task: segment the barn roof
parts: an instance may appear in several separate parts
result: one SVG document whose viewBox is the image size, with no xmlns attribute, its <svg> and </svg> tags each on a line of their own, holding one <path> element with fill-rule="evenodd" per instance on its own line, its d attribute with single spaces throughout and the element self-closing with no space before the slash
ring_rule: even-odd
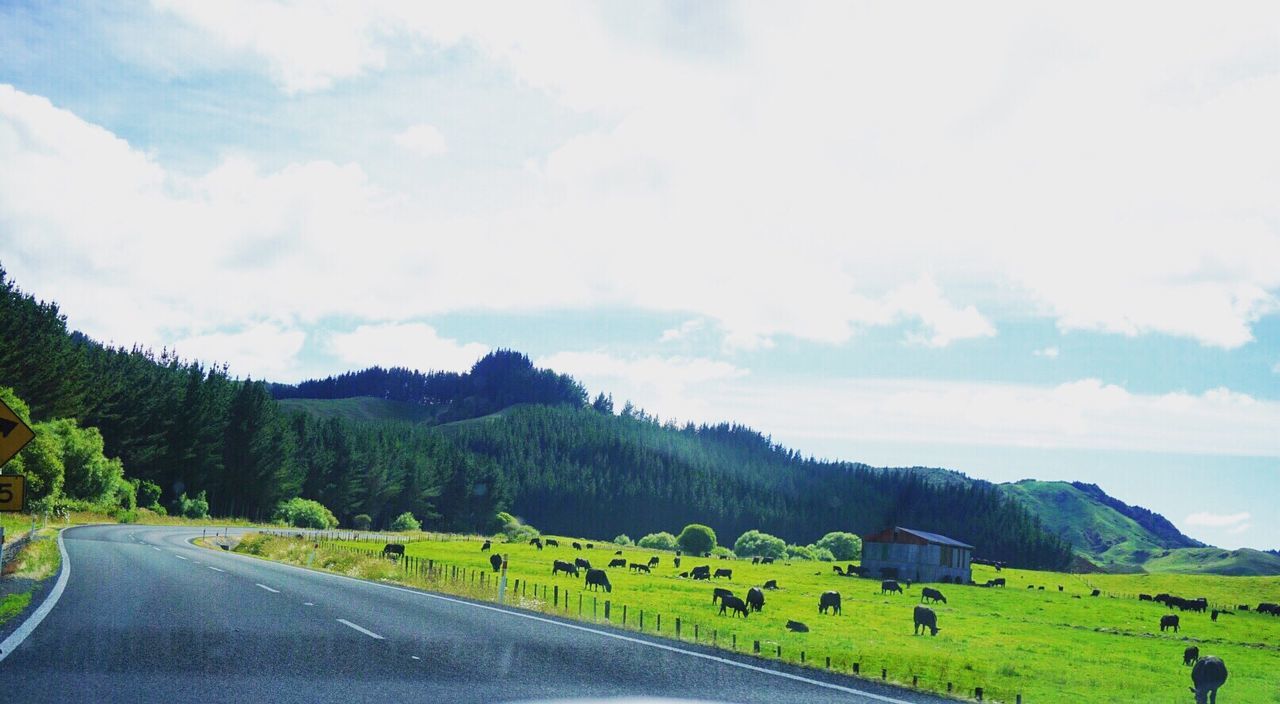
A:
<svg viewBox="0 0 1280 704">
<path fill-rule="evenodd" d="M 973 546 L 936 533 L 901 527 L 896 527 L 864 538 L 864 542 L 895 542 L 894 535 L 899 532 L 908 534 L 916 538 L 930 543 L 954 547 L 973 549 Z"/>
</svg>

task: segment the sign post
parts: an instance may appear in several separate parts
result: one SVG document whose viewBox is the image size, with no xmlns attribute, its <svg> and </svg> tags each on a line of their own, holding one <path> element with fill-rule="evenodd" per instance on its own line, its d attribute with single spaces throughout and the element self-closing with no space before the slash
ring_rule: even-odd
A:
<svg viewBox="0 0 1280 704">
<path fill-rule="evenodd" d="M 34 433 L 21 418 L 0 399 L 0 466 L 4 465 L 34 438 Z"/>
</svg>

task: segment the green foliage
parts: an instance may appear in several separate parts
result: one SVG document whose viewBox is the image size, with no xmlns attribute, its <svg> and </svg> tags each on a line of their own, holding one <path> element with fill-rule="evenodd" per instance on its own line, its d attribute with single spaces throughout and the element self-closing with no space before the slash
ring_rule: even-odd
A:
<svg viewBox="0 0 1280 704">
<path fill-rule="evenodd" d="M 142 507 L 161 514 L 164 510 L 160 503 L 162 491 L 158 484 L 149 480 L 139 480 L 135 479 L 136 485 L 137 504 Z"/>
<path fill-rule="evenodd" d="M 788 559 L 799 560 L 816 560 L 817 558 L 814 550 L 809 546 L 796 545 L 792 544 L 788 544 L 785 548 L 785 554 Z"/>
<path fill-rule="evenodd" d="M 497 512 L 495 521 L 500 525 L 499 532 L 504 535 L 508 542 L 525 542 L 540 535 L 539 531 L 532 526 L 524 524 L 521 520 L 507 512 Z"/>
<path fill-rule="evenodd" d="M 703 524 L 690 524 L 685 526 L 676 541 L 682 550 L 689 554 L 700 555 L 707 553 L 714 549 L 717 544 L 717 537 L 715 531 Z"/>
<path fill-rule="evenodd" d="M 337 527 L 339 523 L 337 519 L 330 510 L 317 501 L 295 497 L 278 504 L 272 519 L 291 526 L 323 530 Z"/>
<path fill-rule="evenodd" d="M 786 553 L 786 543 L 781 539 L 757 530 L 753 529 L 742 533 L 734 544 L 733 550 L 736 555 L 743 557 L 768 557 L 776 559 L 783 557 Z"/>
<path fill-rule="evenodd" d="M 26 477 L 28 502 L 37 502 L 44 499 L 56 500 L 60 496 L 64 481 L 64 469 L 61 457 L 60 445 L 54 435 L 37 427 L 35 438 L 5 466 L 5 471 L 9 473 L 21 474 Z"/>
<path fill-rule="evenodd" d="M 357 514 L 352 518 L 351 525 L 357 530 L 369 530 L 372 526 L 372 518 L 367 514 Z"/>
<path fill-rule="evenodd" d="M 404 512 L 395 518 L 391 524 L 391 530 L 399 532 L 413 531 L 417 531 L 421 529 L 421 525 L 411 512 Z"/>
<path fill-rule="evenodd" d="M 734 552 L 727 547 L 723 546 L 717 546 L 710 551 L 713 557 L 721 557 L 732 558 L 736 556 Z"/>
<path fill-rule="evenodd" d="M 677 540 L 675 536 L 667 532 L 649 533 L 637 541 L 637 545 L 642 548 L 664 550 L 675 550 L 677 546 Z"/>
<path fill-rule="evenodd" d="M 620 534 L 614 538 L 612 542 L 617 545 L 624 546 L 630 546 L 635 545 L 633 541 L 628 535 L 624 534 Z"/>
<path fill-rule="evenodd" d="M 814 543 L 814 547 L 824 548 L 830 552 L 834 559 L 844 561 L 860 559 L 862 542 L 860 537 L 854 534 L 845 532 L 830 532 Z"/>
<path fill-rule="evenodd" d="M 206 495 L 206 492 L 202 490 L 194 499 L 188 498 L 185 492 L 181 493 L 175 503 L 175 513 L 186 518 L 198 519 L 209 517 L 209 506 Z"/>
</svg>

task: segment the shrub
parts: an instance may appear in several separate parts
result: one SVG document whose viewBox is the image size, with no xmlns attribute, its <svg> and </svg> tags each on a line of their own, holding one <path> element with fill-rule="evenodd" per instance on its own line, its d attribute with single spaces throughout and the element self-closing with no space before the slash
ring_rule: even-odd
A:
<svg viewBox="0 0 1280 704">
<path fill-rule="evenodd" d="M 318 529 L 327 529 L 337 527 L 339 522 L 330 510 L 317 501 L 296 497 L 280 503 L 277 507 L 273 516 L 274 520 L 296 527 Z"/>
<path fill-rule="evenodd" d="M 352 526 L 358 530 L 369 530 L 372 525 L 372 518 L 367 514 L 358 514 L 352 518 Z"/>
<path fill-rule="evenodd" d="M 175 505 L 176 513 L 181 516 L 193 519 L 209 518 L 206 492 L 202 490 L 195 499 L 190 499 L 184 491 L 178 498 Z"/>
<path fill-rule="evenodd" d="M 688 524 L 682 531 L 677 541 L 682 550 L 690 554 L 699 555 L 709 552 L 715 548 L 717 544 L 716 534 L 710 527 L 700 524 Z"/>
<path fill-rule="evenodd" d="M 162 493 L 161 487 L 153 481 L 143 479 L 139 480 L 133 480 L 136 488 L 138 506 L 161 514 L 163 510 L 159 503 Z"/>
<path fill-rule="evenodd" d="M 412 513 L 406 511 L 395 518 L 391 525 L 391 530 L 399 532 L 410 531 L 417 531 L 421 529 L 421 523 L 414 517 Z"/>
<path fill-rule="evenodd" d="M 808 560 L 812 560 L 816 559 L 812 549 L 807 546 L 788 544 L 785 549 L 786 557 L 791 559 Z"/>
<path fill-rule="evenodd" d="M 845 532 L 830 532 L 817 541 L 813 546 L 829 550 L 835 559 L 844 561 L 857 559 L 860 555 L 862 543 L 860 537 L 854 534 Z"/>
<path fill-rule="evenodd" d="M 786 543 L 781 539 L 769 534 L 756 530 L 749 530 L 742 534 L 734 543 L 733 551 L 736 555 L 746 557 L 767 557 L 776 559 L 781 558 L 786 554 Z"/>
<path fill-rule="evenodd" d="M 735 552 L 724 546 L 717 546 L 711 550 L 712 555 L 716 557 L 720 557 L 722 556 L 730 558 L 735 557 Z"/>
<path fill-rule="evenodd" d="M 518 517 L 506 512 L 498 512 L 496 516 L 501 525 L 500 532 L 508 542 L 525 542 L 540 535 L 539 531 L 532 526 L 523 523 Z"/>
<path fill-rule="evenodd" d="M 831 562 L 835 560 L 833 553 L 829 549 L 812 544 L 807 547 L 808 548 L 812 557 L 811 559 L 827 562 Z"/>
<path fill-rule="evenodd" d="M 631 546 L 635 544 L 628 535 L 624 534 L 620 534 L 614 538 L 612 542 L 617 545 L 626 546 Z"/>
<path fill-rule="evenodd" d="M 677 540 L 675 536 L 667 532 L 659 532 L 646 535 L 640 539 L 636 544 L 640 547 L 649 549 L 670 550 L 674 550 L 677 544 Z"/>
</svg>

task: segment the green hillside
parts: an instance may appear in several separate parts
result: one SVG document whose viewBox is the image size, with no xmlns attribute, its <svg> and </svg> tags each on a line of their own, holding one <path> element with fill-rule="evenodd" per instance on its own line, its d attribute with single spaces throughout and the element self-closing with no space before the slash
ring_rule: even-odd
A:
<svg viewBox="0 0 1280 704">
<path fill-rule="evenodd" d="M 436 422 L 435 408 L 399 401 L 365 396 L 360 397 L 337 399 L 310 399 L 296 398 L 282 399 L 278 402 L 284 411 L 302 411 L 322 419 L 335 418 L 352 421 L 404 421 L 413 423 Z"/>
<path fill-rule="evenodd" d="M 1227 550 L 1211 547 L 1163 550 L 1142 565 L 1148 572 L 1190 574 L 1211 574 L 1237 576 L 1266 575 L 1280 575 L 1280 556 L 1267 552 L 1250 549 Z"/>
<path fill-rule="evenodd" d="M 1093 497 L 1069 483 L 1025 480 L 1016 483 L 1003 485 L 1009 494 L 1016 497 L 1037 514 L 1050 530 L 1060 535 L 1073 545 L 1077 552 L 1092 562 L 1102 567 L 1135 569 L 1153 555 L 1161 553 L 1176 546 L 1166 544 L 1131 518 L 1099 502 Z"/>
</svg>

